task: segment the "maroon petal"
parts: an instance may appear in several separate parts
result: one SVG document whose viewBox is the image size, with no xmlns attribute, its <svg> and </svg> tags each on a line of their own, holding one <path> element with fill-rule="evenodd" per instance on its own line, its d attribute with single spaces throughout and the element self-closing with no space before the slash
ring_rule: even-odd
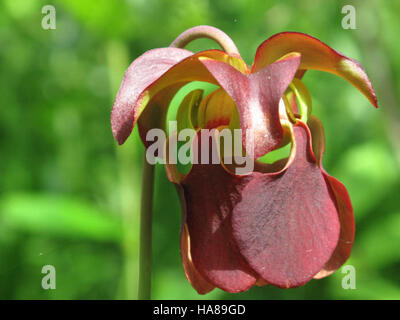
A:
<svg viewBox="0 0 400 320">
<path fill-rule="evenodd" d="M 375 92 L 369 79 L 365 71 L 358 61 L 347 57 L 333 49 L 319 40 L 309 35 L 296 32 L 283 32 L 274 35 L 265 41 L 258 47 L 252 69 L 253 72 L 259 70 L 290 52 L 299 52 L 302 56 L 302 60 L 299 69 L 302 70 L 313 69 L 332 73 L 348 81 L 365 95 L 374 106 L 378 108 Z"/>
<path fill-rule="evenodd" d="M 328 174 L 323 170 L 324 175 L 331 187 L 335 196 L 337 205 L 340 224 L 340 234 L 338 243 L 331 257 L 320 272 L 313 277 L 317 279 L 323 278 L 333 273 L 345 263 L 348 259 L 350 257 L 355 235 L 355 221 L 351 201 L 348 193 L 344 185 L 338 180 Z"/>
<path fill-rule="evenodd" d="M 164 74 L 167 70 L 180 61 L 192 55 L 193 53 L 184 49 L 172 48 L 160 48 L 158 49 L 149 50 L 132 62 L 125 74 L 120 88 L 117 95 L 112 111 L 111 120 L 113 134 L 119 144 L 122 144 L 131 133 L 133 126 L 142 110 L 137 103 L 138 98 L 143 91 L 156 80 Z"/>
<path fill-rule="evenodd" d="M 258 277 L 249 267 L 239 252 L 232 237 L 231 216 L 232 209 L 240 199 L 240 193 L 250 177 L 235 176 L 227 172 L 221 164 L 194 164 L 191 170 L 181 183 L 184 191 L 184 198 L 186 210 L 186 221 L 190 238 L 190 250 L 193 263 L 197 270 L 206 278 L 208 282 L 228 292 L 239 292 L 247 290 L 255 284 Z"/>
<path fill-rule="evenodd" d="M 186 224 L 182 225 L 181 234 L 181 255 L 183 267 L 187 278 L 189 282 L 196 291 L 200 294 L 205 294 L 213 290 L 215 287 L 211 284 L 199 273 L 192 260 L 190 250 L 190 239 Z"/>
<path fill-rule="evenodd" d="M 277 147 L 282 139 L 282 129 L 279 116 L 279 101 L 283 94 L 295 75 L 300 62 L 300 54 L 293 53 L 288 55 L 283 59 L 273 63 L 253 74 L 245 75 L 226 63 L 208 59 L 201 59 L 201 61 L 215 78 L 219 84 L 232 98 L 236 104 L 239 111 L 241 129 L 243 130 L 243 143 L 249 155 L 254 155 L 256 159 Z M 247 130 L 251 130 L 253 139 L 248 138 Z M 254 143 L 254 154 L 250 145 L 249 143 Z"/>
<path fill-rule="evenodd" d="M 308 124 L 311 131 L 313 150 L 316 156 L 322 171 L 326 179 L 329 183 L 334 195 L 335 195 L 338 211 L 341 229 L 338 244 L 331 257 L 324 267 L 314 278 L 322 278 L 331 274 L 344 264 L 350 256 L 355 235 L 355 221 L 351 201 L 348 193 L 344 185 L 338 180 L 327 173 L 322 166 L 322 157 L 325 150 L 325 139 L 322 125 L 319 119 L 313 116 L 309 118 Z"/>
<path fill-rule="evenodd" d="M 240 252 L 249 264 L 264 280 L 273 285 L 284 288 L 294 287 L 302 285 L 309 281 L 316 273 L 320 271 L 331 256 L 338 242 L 340 227 L 335 200 L 318 165 L 311 149 L 310 133 L 306 125 L 299 121 L 293 129 L 294 139 L 292 163 L 282 173 L 268 174 L 255 177 L 241 192 L 241 200 L 233 210 L 232 219 L 233 233 Z"/>
<path fill-rule="evenodd" d="M 181 201 L 183 205 L 183 222 L 181 228 L 181 234 L 180 245 L 181 257 L 184 270 L 186 276 L 189 282 L 196 291 L 200 294 L 205 294 L 209 292 L 214 289 L 214 286 L 207 281 L 199 272 L 195 266 L 192 259 L 191 252 L 191 241 L 186 220 L 187 215 L 186 208 L 186 204 L 184 200 L 183 190 L 180 185 L 176 185 Z"/>
<path fill-rule="evenodd" d="M 215 286 L 208 282 L 198 271 L 193 262 L 190 249 L 191 249 L 191 241 L 187 224 L 187 206 L 184 197 L 184 192 L 183 188 L 180 184 L 185 175 L 179 172 L 176 164 L 169 164 L 168 151 L 166 154 L 167 157 L 165 167 L 168 179 L 174 184 L 178 193 L 182 206 L 182 221 L 180 237 L 180 250 L 182 263 L 186 278 L 195 290 L 200 294 L 205 294 L 213 290 Z M 176 139 L 176 131 L 173 131 L 166 141 L 166 150 L 170 149 L 169 148 L 170 139 Z"/>
</svg>

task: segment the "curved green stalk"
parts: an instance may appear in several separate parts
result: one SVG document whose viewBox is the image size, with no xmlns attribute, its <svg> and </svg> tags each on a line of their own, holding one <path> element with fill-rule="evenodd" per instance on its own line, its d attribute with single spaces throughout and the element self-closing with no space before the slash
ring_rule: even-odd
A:
<svg viewBox="0 0 400 320">
<path fill-rule="evenodd" d="M 152 214 L 153 202 L 154 180 L 154 165 L 148 163 L 146 159 L 146 154 L 144 154 L 143 160 L 141 205 L 140 224 L 140 234 L 139 263 L 139 280 L 138 299 L 150 299 L 151 295 L 151 282 L 152 260 Z"/>
</svg>

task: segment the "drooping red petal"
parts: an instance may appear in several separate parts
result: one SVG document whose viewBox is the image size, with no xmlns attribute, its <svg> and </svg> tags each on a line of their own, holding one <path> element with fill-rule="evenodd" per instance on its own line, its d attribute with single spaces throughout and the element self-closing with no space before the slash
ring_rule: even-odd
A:
<svg viewBox="0 0 400 320">
<path fill-rule="evenodd" d="M 346 188 L 340 181 L 328 174 L 323 170 L 324 175 L 334 193 L 338 210 L 340 225 L 340 234 L 338 243 L 331 257 L 320 272 L 319 272 L 313 277 L 316 279 L 320 279 L 330 275 L 343 265 L 348 259 L 350 257 L 355 235 L 355 221 L 351 201 Z"/>
<path fill-rule="evenodd" d="M 190 239 L 189 234 L 187 230 L 187 226 L 186 224 L 182 226 L 181 235 L 181 255 L 183 267 L 187 278 L 189 282 L 196 291 L 200 294 L 205 294 L 213 290 L 215 287 L 206 280 L 198 271 L 194 265 L 191 257 L 190 248 Z"/>
<path fill-rule="evenodd" d="M 258 158 L 277 147 L 282 139 L 282 129 L 279 116 L 279 101 L 288 86 L 292 80 L 297 70 L 300 63 L 300 55 L 297 53 L 292 53 L 283 59 L 271 64 L 255 73 L 248 75 L 242 73 L 225 63 L 208 59 L 201 59 L 201 61 L 215 78 L 219 84 L 232 98 L 236 104 L 239 112 L 243 143 L 248 154 Z M 252 134 L 252 139 L 247 135 L 250 131 Z M 251 142 L 254 146 L 254 152 L 250 146 Z"/>
<path fill-rule="evenodd" d="M 272 36 L 261 44 L 257 50 L 254 63 L 252 67 L 252 72 L 256 72 L 290 52 L 300 52 L 302 57 L 299 70 L 314 69 L 332 73 L 341 77 L 348 81 L 364 94 L 373 105 L 377 107 L 377 99 L 372 85 L 366 73 L 358 61 L 347 57 L 338 52 L 319 40 L 309 35 L 296 32 L 283 32 Z"/>
<path fill-rule="evenodd" d="M 299 120 L 297 125 L 293 127 L 294 141 L 293 149 L 294 156 L 290 165 L 282 173 L 266 174 L 253 178 L 241 192 L 241 199 L 233 209 L 232 220 L 233 233 L 240 252 L 249 264 L 264 280 L 273 285 L 284 288 L 300 286 L 311 280 L 314 275 L 319 272 L 331 256 L 337 244 L 340 228 L 335 199 L 330 190 L 312 152 L 309 129 Z"/>
<path fill-rule="evenodd" d="M 236 176 L 227 172 L 221 164 L 193 164 L 191 171 L 186 176 L 181 183 L 184 193 L 184 198 L 186 209 L 186 221 L 190 238 L 190 250 L 193 263 L 197 270 L 206 278 L 208 282 L 228 292 L 239 292 L 247 290 L 255 284 L 258 277 L 249 267 L 240 254 L 232 237 L 231 214 L 232 209 L 240 199 L 240 192 L 250 177 Z"/>
<path fill-rule="evenodd" d="M 355 235 L 355 221 L 351 201 L 348 193 L 344 185 L 338 180 L 327 173 L 322 166 L 322 156 L 325 150 L 325 140 L 323 128 L 321 122 L 315 116 L 311 116 L 307 122 L 311 132 L 313 149 L 321 169 L 335 196 L 337 205 L 341 229 L 338 244 L 330 259 L 319 273 L 313 277 L 317 279 L 325 277 L 331 274 L 344 264 L 346 260 L 350 257 L 352 247 Z"/>
<path fill-rule="evenodd" d="M 169 69 L 180 61 L 192 55 L 193 53 L 184 49 L 172 48 L 161 48 L 157 49 L 149 50 L 132 62 L 125 74 L 112 109 L 111 120 L 113 134 L 119 144 L 122 144 L 130 134 L 139 115 L 144 110 L 137 102 L 139 97 L 145 89 L 160 77 Z"/>
<path fill-rule="evenodd" d="M 179 172 L 176 164 L 170 163 L 168 152 L 166 154 L 166 162 L 165 167 L 168 179 L 174 184 L 178 193 L 182 208 L 182 219 L 180 239 L 180 250 L 182 263 L 186 278 L 195 290 L 200 294 L 206 294 L 215 288 L 215 286 L 208 282 L 198 271 L 193 262 L 191 252 L 191 241 L 187 224 L 187 206 L 184 195 L 184 190 L 180 183 L 184 179 L 185 175 Z M 166 150 L 169 150 L 169 145 L 173 139 L 177 139 L 177 132 L 173 131 L 166 141 Z"/>
<path fill-rule="evenodd" d="M 122 144 L 130 134 L 136 122 L 144 111 L 144 119 L 141 121 L 140 132 L 142 140 L 148 130 L 154 125 L 158 128 L 164 129 L 165 124 L 165 115 L 171 99 L 178 90 L 184 85 L 192 81 L 202 81 L 217 84 L 217 82 L 204 66 L 203 64 L 199 62 L 199 57 L 207 58 L 225 62 L 232 65 L 239 70 L 246 70 L 247 66 L 240 57 L 229 56 L 226 52 L 219 50 L 209 50 L 198 52 L 194 54 L 182 49 L 172 48 L 162 48 L 148 51 L 133 62 L 126 72 L 120 89 L 115 100 L 111 116 L 111 120 L 113 133 L 119 144 Z M 146 140 L 143 141 L 146 146 Z"/>
</svg>

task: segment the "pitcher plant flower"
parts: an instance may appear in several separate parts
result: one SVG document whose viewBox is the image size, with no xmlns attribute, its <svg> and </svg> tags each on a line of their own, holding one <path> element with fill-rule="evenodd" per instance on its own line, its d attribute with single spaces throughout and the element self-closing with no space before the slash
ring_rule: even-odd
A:
<svg viewBox="0 0 400 320">
<path fill-rule="evenodd" d="M 216 287 L 228 292 L 243 292 L 255 285 L 262 286 L 268 284 L 282 288 L 298 287 L 313 279 L 323 278 L 334 272 L 349 258 L 355 234 L 355 223 L 350 198 L 344 185 L 326 172 L 322 165 L 325 144 L 323 127 L 319 119 L 312 115 L 311 97 L 302 79 L 306 70 L 319 70 L 334 74 L 348 81 L 364 95 L 374 107 L 378 107 L 374 89 L 365 71 L 358 62 L 341 54 L 312 36 L 296 32 L 283 32 L 270 37 L 258 47 L 252 67 L 246 64 L 231 39 L 220 30 L 207 26 L 200 26 L 185 31 L 169 47 L 149 50 L 132 62 L 125 74 L 112 109 L 111 120 L 113 134 L 119 145 L 125 142 L 137 122 L 140 136 L 147 149 L 152 143 L 145 138 L 152 128 L 166 129 L 166 116 L 171 100 L 182 87 L 193 81 L 209 82 L 219 87 L 205 97 L 202 90 L 194 90 L 184 98 L 177 112 L 177 132 L 170 132 L 166 144 L 166 149 L 171 138 L 187 127 L 198 132 L 192 142 L 192 148 L 199 146 L 197 155 L 218 153 L 220 163 L 193 163 L 187 172 L 183 172 L 178 165 L 168 161 L 165 165 L 168 178 L 176 186 L 182 206 L 181 255 L 184 271 L 189 282 L 202 295 Z M 245 156 L 251 158 L 255 169 L 240 175 L 236 170 L 241 166 L 221 152 L 222 146 L 217 143 L 223 129 L 242 129 L 241 144 Z M 224 50 L 207 50 L 194 53 L 182 48 L 189 42 L 197 37 L 208 37 L 217 41 Z M 261 162 L 259 158 L 288 144 L 292 145 L 289 156 L 270 164 Z M 201 129 L 213 129 L 213 134 L 205 140 L 200 134 Z M 208 148 L 202 148 L 206 141 Z"/>
</svg>

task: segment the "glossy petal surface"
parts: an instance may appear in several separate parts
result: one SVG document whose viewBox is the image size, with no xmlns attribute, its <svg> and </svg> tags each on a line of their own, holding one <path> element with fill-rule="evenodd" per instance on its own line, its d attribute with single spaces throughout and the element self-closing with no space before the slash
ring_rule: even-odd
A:
<svg viewBox="0 0 400 320">
<path fill-rule="evenodd" d="M 300 286 L 311 280 L 314 275 L 321 270 L 330 257 L 337 244 L 340 228 L 335 199 L 330 190 L 312 152 L 310 136 L 307 126 L 300 122 L 293 128 L 294 138 L 294 156 L 290 165 L 282 173 L 274 174 L 266 174 L 255 178 L 241 191 L 241 199 L 233 210 L 232 224 L 234 237 L 241 253 L 249 264 L 264 280 L 273 285 L 285 288 Z"/>
</svg>

